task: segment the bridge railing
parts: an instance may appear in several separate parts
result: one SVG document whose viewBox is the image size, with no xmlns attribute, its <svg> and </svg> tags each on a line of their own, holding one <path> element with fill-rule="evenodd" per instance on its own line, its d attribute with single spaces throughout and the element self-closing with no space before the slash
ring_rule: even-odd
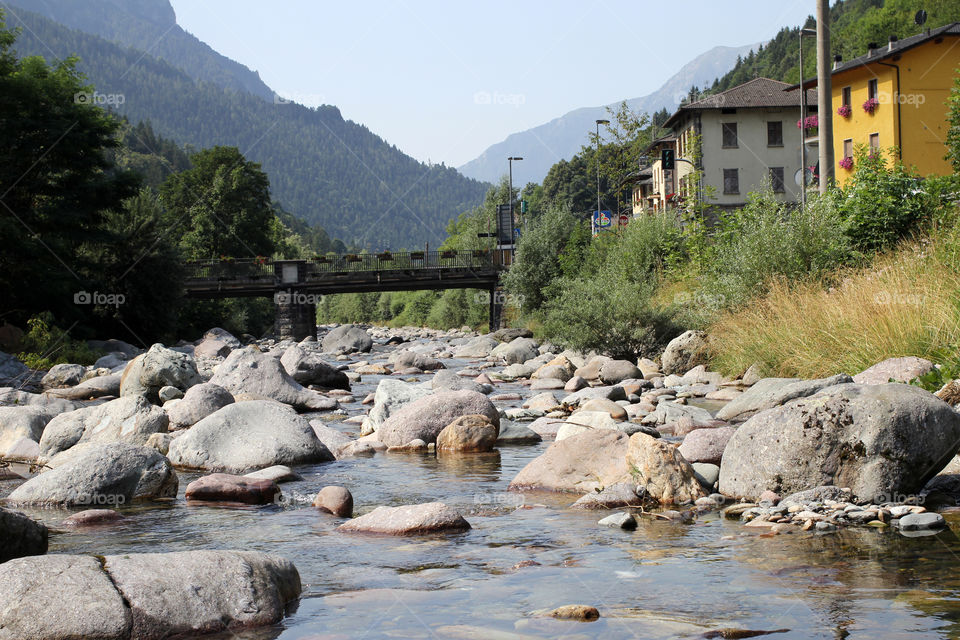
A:
<svg viewBox="0 0 960 640">
<path fill-rule="evenodd" d="M 462 251 L 436 251 L 390 252 L 355 254 L 328 254 L 297 261 L 281 261 L 285 264 L 303 262 L 303 276 L 314 279 L 327 275 L 361 272 L 418 271 L 449 269 L 463 269 L 486 270 L 496 268 L 494 253 L 488 250 Z M 186 263 L 186 281 L 267 280 L 276 278 L 280 275 L 277 270 L 279 264 L 267 259 L 249 259 L 197 261 Z"/>
</svg>

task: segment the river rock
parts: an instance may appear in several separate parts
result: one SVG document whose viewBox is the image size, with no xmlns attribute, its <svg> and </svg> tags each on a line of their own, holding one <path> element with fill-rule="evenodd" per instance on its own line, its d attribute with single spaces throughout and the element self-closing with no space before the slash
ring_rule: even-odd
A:
<svg viewBox="0 0 960 640">
<path fill-rule="evenodd" d="M 299 344 L 295 344 L 286 349 L 280 359 L 282 366 L 291 377 L 298 383 L 302 385 L 314 385 L 328 389 L 337 389 L 350 390 L 350 382 L 345 373 L 336 369 L 325 361 L 321 355 Z"/>
<path fill-rule="evenodd" d="M 440 502 L 427 503 L 394 507 L 380 506 L 368 513 L 353 519 L 339 526 L 337 530 L 346 532 L 371 533 L 394 535 L 419 535 L 435 533 L 458 532 L 469 530 L 471 526 L 458 511 Z"/>
<path fill-rule="evenodd" d="M 891 381 L 906 383 L 933 370 L 934 365 L 931 361 L 918 357 L 911 356 L 891 358 L 880 362 L 853 376 L 853 381 L 860 384 L 884 384 Z"/>
<path fill-rule="evenodd" d="M 496 442 L 497 445 L 516 445 L 535 444 L 542 441 L 542 437 L 537 433 L 526 426 L 510 422 L 501 422 L 501 424 Z"/>
<path fill-rule="evenodd" d="M 420 439 L 428 443 L 435 442 L 438 434 L 448 425 L 461 416 L 479 414 L 487 417 L 494 426 L 499 430 L 500 419 L 498 411 L 491 401 L 485 395 L 472 391 L 454 391 L 452 392 L 438 392 L 418 399 L 403 406 L 384 421 L 377 430 L 379 440 L 388 446 L 401 446 L 415 439 Z"/>
<path fill-rule="evenodd" d="M 75 364 L 56 364 L 43 377 L 40 382 L 45 389 L 70 387 L 80 383 L 87 371 L 86 366 Z"/>
<path fill-rule="evenodd" d="M 509 365 L 499 372 L 492 374 L 495 377 L 507 381 L 512 381 L 517 379 L 528 378 L 536 371 L 537 365 L 525 363 L 515 363 Z"/>
<path fill-rule="evenodd" d="M 630 436 L 616 430 L 595 429 L 553 443 L 539 456 L 526 465 L 510 483 L 510 490 L 537 490 L 563 492 L 587 493 L 620 482 L 630 480 L 626 457 Z"/>
<path fill-rule="evenodd" d="M 62 522 L 62 526 L 73 527 L 98 526 L 113 523 L 124 519 L 123 515 L 116 511 L 111 509 L 89 509 L 75 513 L 67 518 Z"/>
<path fill-rule="evenodd" d="M 560 428 L 567 424 L 565 419 L 559 418 L 555 418 L 541 417 L 528 424 L 527 427 L 545 439 L 554 439 L 558 433 Z"/>
<path fill-rule="evenodd" d="M 280 464 L 291 465 L 330 461 L 335 458 L 317 437 L 309 422 L 288 406 L 268 400 L 253 400 L 228 405 L 200 421 L 170 444 L 168 458 L 177 466 L 215 471 L 238 472 Z"/>
<path fill-rule="evenodd" d="M 227 345 L 233 349 L 239 348 L 242 346 L 241 341 L 228 331 L 219 327 L 214 327 L 205 332 L 202 337 L 202 340 L 217 340 Z"/>
<path fill-rule="evenodd" d="M 333 329 L 324 336 L 321 344 L 324 352 L 338 354 L 342 354 L 371 351 L 373 343 L 371 337 L 367 331 L 362 328 L 348 324 Z"/>
<path fill-rule="evenodd" d="M 580 376 L 574 376 L 568 380 L 564 386 L 564 390 L 570 393 L 574 393 L 590 386 L 587 380 Z"/>
<path fill-rule="evenodd" d="M 173 386 L 183 391 L 202 381 L 192 356 L 165 347 L 161 344 L 153 344 L 147 352 L 135 358 L 128 363 L 122 374 L 120 392 L 120 396 L 129 396 L 144 395 L 150 402 L 158 403 L 158 390 L 165 386 Z"/>
<path fill-rule="evenodd" d="M 191 426 L 225 406 L 232 404 L 235 400 L 233 395 L 221 386 L 211 383 L 202 383 L 194 386 L 187 390 L 183 398 L 169 407 L 165 407 L 170 423 L 168 427 L 172 430 L 184 429 Z"/>
<path fill-rule="evenodd" d="M 533 332 L 526 328 L 502 328 L 488 335 L 497 341 L 505 343 L 509 343 L 519 338 L 533 338 Z"/>
<path fill-rule="evenodd" d="M 23 439 L 38 444 L 47 424 L 57 415 L 58 411 L 39 405 L 29 405 L 25 406 L 0 406 L 0 456 L 9 457 L 12 451 L 23 447 Z"/>
<path fill-rule="evenodd" d="M 485 415 L 467 415 L 456 419 L 438 434 L 436 440 L 436 448 L 438 452 L 444 451 L 463 452 L 483 452 L 492 450 L 497 442 L 498 434 L 498 429 Z"/>
<path fill-rule="evenodd" d="M 492 387 L 488 385 L 481 385 L 473 380 L 457 375 L 455 371 L 443 369 L 436 372 L 431 382 L 431 386 L 433 390 L 446 391 L 451 391 L 468 390 L 481 393 L 492 391 Z"/>
<path fill-rule="evenodd" d="M 559 355 L 537 369 L 531 376 L 532 379 L 557 379 L 566 382 L 572 378 L 576 369 L 571 361 L 565 355 Z"/>
<path fill-rule="evenodd" d="M 622 386 L 600 386 L 585 388 L 570 394 L 562 399 L 562 404 L 572 405 L 578 405 L 590 399 L 597 398 L 603 398 L 615 401 L 628 399 Z"/>
<path fill-rule="evenodd" d="M 759 413 L 740 426 L 728 443 L 721 462 L 720 492 L 730 496 L 752 498 L 767 490 L 784 494 L 824 485 L 849 487 L 857 499 L 880 503 L 891 500 L 890 496 L 915 494 L 956 454 L 960 443 L 960 416 L 947 404 L 920 388 L 901 384 L 859 385 L 851 383 L 833 386 L 811 396 Z"/>
<path fill-rule="evenodd" d="M 700 364 L 706 364 L 709 354 L 707 336 L 705 332 L 691 330 L 684 333 L 670 341 L 661 357 L 661 369 L 664 374 L 682 374 Z"/>
<path fill-rule="evenodd" d="M 523 363 L 529 360 L 536 358 L 539 354 L 537 342 L 531 338 L 519 337 L 510 342 L 506 342 L 499 345 L 490 352 L 491 357 L 498 358 L 502 360 L 507 364 Z"/>
<path fill-rule="evenodd" d="M 46 392 L 48 396 L 75 401 L 86 400 L 108 396 L 120 396 L 122 374 L 112 374 L 104 376 L 98 376 L 84 380 L 75 386 L 67 388 L 51 389 Z"/>
<path fill-rule="evenodd" d="M 151 404 L 146 397 L 137 395 L 122 397 L 104 404 L 85 408 L 58 415 L 48 423 L 39 442 L 42 455 L 51 457 L 80 443 L 126 442 L 144 446 L 151 434 L 166 432 L 168 425 L 167 415 L 161 408 Z"/>
<path fill-rule="evenodd" d="M 691 466 L 697 479 L 706 490 L 712 491 L 719 479 L 720 467 L 716 464 L 692 462 Z"/>
<path fill-rule="evenodd" d="M 686 435 L 678 450 L 683 457 L 690 463 L 698 462 L 719 465 L 726 445 L 737 429 L 730 427 L 719 427 L 708 429 L 695 429 Z"/>
<path fill-rule="evenodd" d="M 289 467 L 284 465 L 273 465 L 263 469 L 245 474 L 244 477 L 262 480 L 272 480 L 278 484 L 301 480 L 304 478 Z"/>
<path fill-rule="evenodd" d="M 636 483 L 632 480 L 619 482 L 610 486 L 603 487 L 602 491 L 594 491 L 584 495 L 571 505 L 571 508 L 595 510 L 642 506 L 642 496 L 638 495 Z"/>
<path fill-rule="evenodd" d="M 211 338 L 205 338 L 194 347 L 194 357 L 210 359 L 217 358 L 225 358 L 235 348 L 239 348 L 239 341 L 235 347 L 217 338 L 209 337 Z"/>
<path fill-rule="evenodd" d="M 642 371 L 631 362 L 624 360 L 610 360 L 602 365 L 599 371 L 599 378 L 602 383 L 609 385 L 614 385 L 628 379 L 638 378 L 642 378 Z"/>
<path fill-rule="evenodd" d="M 10 504 L 71 506 L 88 505 L 98 506 L 127 504 L 137 500 L 176 497 L 178 479 L 167 458 L 152 448 L 117 441 L 116 443 L 81 445 L 82 449 L 70 456 L 70 461 L 31 478 L 14 490 L 7 498 Z"/>
<path fill-rule="evenodd" d="M 425 371 L 436 370 L 445 368 L 444 364 L 438 359 L 406 349 L 394 353 L 388 358 L 388 362 L 397 370 L 412 368 L 416 368 Z"/>
<path fill-rule="evenodd" d="M 672 445 L 643 433 L 638 433 L 631 436 L 625 460 L 636 485 L 644 490 L 647 497 L 657 500 L 662 504 L 685 504 L 707 495 L 700 483 L 695 476 L 694 470 Z"/>
<path fill-rule="evenodd" d="M 489 356 L 492 350 L 498 346 L 499 342 L 495 339 L 489 336 L 479 336 L 472 339 L 453 353 L 454 357 L 459 358 L 485 358 Z"/>
<path fill-rule="evenodd" d="M 303 411 L 322 411 L 335 409 L 338 405 L 337 401 L 305 388 L 288 374 L 277 357 L 262 353 L 251 347 L 234 350 L 219 367 L 210 382 L 222 387 L 236 396 L 240 394 L 251 394 L 256 397 L 267 398 L 286 404 Z"/>
<path fill-rule="evenodd" d="M 4 540 L 0 548 L 0 564 L 12 559 L 27 556 L 42 555 L 46 553 L 48 548 L 48 528 L 41 523 L 35 521 L 21 513 L 0 507 L 0 539 Z"/>
<path fill-rule="evenodd" d="M 598 610 L 593 606 L 578 604 L 560 606 L 546 614 L 552 618 L 584 621 L 593 621 L 599 619 L 600 615 Z"/>
<path fill-rule="evenodd" d="M 811 380 L 804 380 L 793 378 L 766 378 L 757 382 L 749 389 L 716 412 L 716 419 L 727 421 L 734 420 L 742 420 L 761 411 L 782 405 L 794 399 L 810 396 L 828 387 L 854 381 L 847 374 L 842 374 L 827 378 Z"/>
<path fill-rule="evenodd" d="M 361 434 L 367 435 L 375 432 L 384 421 L 406 404 L 423 397 L 430 395 L 430 390 L 423 387 L 410 384 L 398 380 L 384 379 L 379 382 L 374 397 L 374 405 L 362 425 Z"/>
<path fill-rule="evenodd" d="M 911 513 L 900 518 L 897 524 L 898 528 L 903 531 L 911 531 L 932 530 L 944 528 L 948 525 L 942 515 L 934 512 L 923 512 L 921 513 Z"/>
<path fill-rule="evenodd" d="M 617 421 L 624 421 L 628 418 L 626 409 L 621 405 L 611 400 L 604 398 L 593 398 L 581 403 L 577 413 L 584 411 L 586 412 L 599 411 L 605 412 L 613 419 Z"/>
<path fill-rule="evenodd" d="M 270 479 L 261 479 L 221 473 L 216 473 L 199 478 L 187 485 L 184 497 L 188 500 L 211 502 L 230 502 L 259 505 L 272 503 L 280 493 L 280 489 L 276 482 Z"/>
<path fill-rule="evenodd" d="M 625 512 L 622 512 L 610 515 L 598 521 L 597 525 L 605 526 L 627 530 L 634 530 L 637 528 L 637 524 L 636 520 L 632 514 Z"/>
<path fill-rule="evenodd" d="M 324 486 L 318 493 L 313 501 L 312 506 L 324 511 L 340 517 L 352 517 L 354 501 L 351 492 L 343 486 Z"/>
<path fill-rule="evenodd" d="M 559 399 L 552 392 L 544 392 L 530 398 L 522 404 L 522 408 L 539 410 L 547 412 L 557 407 L 561 404 Z"/>
</svg>

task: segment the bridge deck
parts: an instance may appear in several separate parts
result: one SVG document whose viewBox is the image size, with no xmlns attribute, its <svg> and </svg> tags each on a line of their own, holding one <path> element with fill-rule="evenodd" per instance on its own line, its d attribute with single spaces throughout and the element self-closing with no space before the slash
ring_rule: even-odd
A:
<svg viewBox="0 0 960 640">
<path fill-rule="evenodd" d="M 495 252 L 483 251 L 446 251 L 363 254 L 344 254 L 319 256 L 309 260 L 292 260 L 274 261 L 263 259 L 207 261 L 188 263 L 185 285 L 187 295 L 194 298 L 271 297 L 277 292 L 287 290 L 303 293 L 329 294 L 378 291 L 466 288 L 491 289 L 496 286 L 502 267 Z"/>
</svg>

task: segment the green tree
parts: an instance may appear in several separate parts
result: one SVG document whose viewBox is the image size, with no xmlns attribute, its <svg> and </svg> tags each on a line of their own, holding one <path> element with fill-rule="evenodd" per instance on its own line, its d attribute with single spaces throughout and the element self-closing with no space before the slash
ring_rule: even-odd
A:
<svg viewBox="0 0 960 640">
<path fill-rule="evenodd" d="M 947 102 L 948 108 L 948 119 L 949 127 L 947 135 L 947 153 L 946 158 L 950 161 L 953 166 L 955 173 L 960 173 L 960 67 L 956 71 L 957 75 L 954 80 Z"/>
<path fill-rule="evenodd" d="M 544 302 L 544 290 L 553 280 L 561 275 L 560 252 L 566 245 L 571 234 L 578 225 L 577 218 L 565 207 L 553 207 L 534 220 L 522 236 L 518 244 L 514 262 L 502 280 L 505 287 L 512 293 L 521 297 L 527 310 L 539 310 Z"/>
<path fill-rule="evenodd" d="M 605 131 L 599 139 L 595 131 L 591 136 L 591 146 L 595 149 L 599 148 L 599 155 L 601 180 L 605 183 L 608 197 L 612 196 L 613 204 L 612 208 L 618 215 L 621 210 L 631 210 L 630 196 L 632 183 L 639 169 L 641 156 L 652 140 L 652 133 L 649 116 L 645 113 L 633 112 L 624 100 L 616 109 L 608 107 L 609 123 L 604 125 Z M 601 206 L 611 206 L 608 202 L 601 198 Z"/>
</svg>

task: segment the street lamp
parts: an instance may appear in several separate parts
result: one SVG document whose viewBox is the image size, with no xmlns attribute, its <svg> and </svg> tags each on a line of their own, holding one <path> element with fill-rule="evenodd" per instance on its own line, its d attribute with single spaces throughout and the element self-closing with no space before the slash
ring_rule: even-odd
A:
<svg viewBox="0 0 960 640">
<path fill-rule="evenodd" d="M 804 209 L 806 204 L 806 150 L 805 146 L 807 105 L 806 98 L 806 88 L 804 87 L 803 64 L 803 37 L 816 37 L 817 33 L 814 29 L 802 28 L 799 34 L 800 81 L 801 103 L 801 182 L 801 190 L 800 194 L 801 200 L 801 208 Z"/>
<path fill-rule="evenodd" d="M 512 185 L 512 161 L 520 161 L 524 158 L 511 156 L 512 157 L 508 157 L 509 169 L 509 201 L 511 217 L 511 225 L 514 225 L 514 201 Z M 511 227 L 511 240 L 513 240 L 514 229 Z"/>
<path fill-rule="evenodd" d="M 599 154 L 600 150 L 600 143 L 599 126 L 602 124 L 606 125 L 610 123 L 610 121 L 605 119 L 597 119 L 596 121 L 597 156 L 596 163 L 597 189 L 597 212 L 596 216 L 599 216 L 600 208 L 600 158 Z M 593 227 L 593 217 L 591 217 L 591 227 Z"/>
</svg>

